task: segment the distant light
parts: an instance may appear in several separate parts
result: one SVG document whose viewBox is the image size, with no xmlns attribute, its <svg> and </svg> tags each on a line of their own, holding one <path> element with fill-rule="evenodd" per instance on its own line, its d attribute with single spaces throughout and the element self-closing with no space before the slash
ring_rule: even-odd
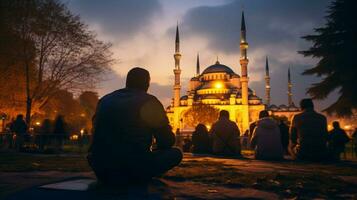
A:
<svg viewBox="0 0 357 200">
<path fill-rule="evenodd" d="M 84 131 L 83 127 L 80 131 L 81 135 L 85 134 L 84 133 Z"/>
<path fill-rule="evenodd" d="M 350 125 L 346 125 L 345 124 L 344 129 L 349 130 L 351 130 L 352 126 Z"/>
<path fill-rule="evenodd" d="M 40 126 L 42 124 L 39 122 L 34 123 L 38 126 Z"/>
<path fill-rule="evenodd" d="M 78 135 L 74 134 L 76 135 L 72 135 L 70 138 L 70 140 L 78 140 Z"/>
<path fill-rule="evenodd" d="M 206 126 L 209 131 L 211 128 L 211 127 L 212 126 L 208 125 Z"/>
<path fill-rule="evenodd" d="M 223 88 L 223 83 L 221 82 L 216 82 L 214 85 L 214 86 L 216 89 L 220 89 Z"/>
</svg>

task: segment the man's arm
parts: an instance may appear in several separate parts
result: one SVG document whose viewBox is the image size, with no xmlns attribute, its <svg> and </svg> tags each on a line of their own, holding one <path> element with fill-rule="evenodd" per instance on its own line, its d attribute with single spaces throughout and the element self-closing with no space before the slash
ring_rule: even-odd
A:
<svg viewBox="0 0 357 200">
<path fill-rule="evenodd" d="M 171 127 L 169 124 L 169 121 L 166 115 L 166 113 L 161 103 L 157 98 L 153 97 L 150 100 L 145 103 L 141 109 L 140 114 L 145 123 L 153 130 L 153 134 L 155 139 L 156 139 L 158 149 L 165 149 L 169 148 L 173 146 L 175 142 L 175 137 Z"/>
</svg>

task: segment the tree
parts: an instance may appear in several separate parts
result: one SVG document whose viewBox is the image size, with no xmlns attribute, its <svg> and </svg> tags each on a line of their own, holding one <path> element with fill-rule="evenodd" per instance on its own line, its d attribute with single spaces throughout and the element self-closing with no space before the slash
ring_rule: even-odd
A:
<svg viewBox="0 0 357 200">
<path fill-rule="evenodd" d="M 191 127 L 195 127 L 200 123 L 207 125 L 211 125 L 216 121 L 217 121 L 219 114 L 219 109 L 213 107 L 209 105 L 203 104 L 196 104 L 198 105 L 194 105 L 186 111 L 183 116 L 185 118 L 183 119 L 185 124 Z"/>
<path fill-rule="evenodd" d="M 4 17 L 4 23 L 11 34 L 19 38 L 21 41 L 17 48 L 22 50 L 17 52 L 15 58 L 21 60 L 22 65 L 26 75 L 26 122 L 30 122 L 33 105 L 34 107 L 42 108 L 56 92 L 58 88 L 71 91 L 82 90 L 92 86 L 103 78 L 104 73 L 109 69 L 108 67 L 111 62 L 110 44 L 99 41 L 94 33 L 88 30 L 87 26 L 81 22 L 79 17 L 72 14 L 64 4 L 56 0 L 3 0 L 0 5 L 6 10 Z M 31 66 L 35 66 L 36 80 L 32 81 L 30 77 L 31 73 Z"/>
<path fill-rule="evenodd" d="M 90 119 L 94 115 L 98 101 L 99 101 L 99 97 L 97 93 L 95 92 L 89 91 L 85 91 L 81 93 L 79 97 L 79 102 L 83 109 L 84 109 L 86 116 L 88 116 Z"/>
<path fill-rule="evenodd" d="M 313 42 L 313 45 L 307 50 L 299 52 L 305 56 L 317 58 L 319 59 L 318 63 L 313 67 L 304 71 L 303 75 L 315 75 L 324 79 L 321 82 L 313 84 L 307 91 L 314 99 L 324 99 L 335 90 L 339 90 L 339 96 L 337 101 L 328 106 L 324 111 L 326 111 L 330 114 L 335 113 L 340 116 L 350 116 L 357 107 L 357 91 L 356 87 L 357 83 L 357 61 L 355 57 L 357 50 L 357 2 L 350 0 L 334 0 L 328 8 L 328 14 L 326 17 L 327 23 L 322 27 L 315 29 L 316 34 L 304 36 L 303 38 L 308 41 Z"/>
</svg>

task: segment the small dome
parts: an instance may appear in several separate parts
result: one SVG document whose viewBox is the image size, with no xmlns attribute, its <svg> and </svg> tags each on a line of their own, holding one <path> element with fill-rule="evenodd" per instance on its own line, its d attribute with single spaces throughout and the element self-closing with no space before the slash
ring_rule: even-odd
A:
<svg viewBox="0 0 357 200">
<path fill-rule="evenodd" d="M 268 109 L 272 111 L 277 111 L 278 109 L 278 107 L 277 106 L 273 104 L 274 105 L 270 105 Z"/>
<path fill-rule="evenodd" d="M 295 106 L 294 102 L 293 104 L 288 107 L 288 110 L 291 111 L 299 111 L 299 108 Z"/>
<path fill-rule="evenodd" d="M 189 98 L 187 97 L 189 96 L 185 95 L 181 97 L 180 100 L 187 100 Z"/>
<path fill-rule="evenodd" d="M 195 77 L 191 78 L 191 81 L 199 81 L 199 78 L 198 77 Z"/>
<path fill-rule="evenodd" d="M 254 95 L 249 95 L 249 100 L 260 100 L 260 98 L 258 96 Z"/>
<path fill-rule="evenodd" d="M 217 62 L 215 64 L 208 67 L 204 70 L 202 74 L 215 73 L 219 73 L 221 72 L 231 74 L 235 74 L 231 68 L 225 65 L 220 64 L 217 60 Z"/>
<path fill-rule="evenodd" d="M 288 110 L 288 106 L 287 106 L 283 104 L 279 106 L 279 110 L 285 111 Z"/>
</svg>

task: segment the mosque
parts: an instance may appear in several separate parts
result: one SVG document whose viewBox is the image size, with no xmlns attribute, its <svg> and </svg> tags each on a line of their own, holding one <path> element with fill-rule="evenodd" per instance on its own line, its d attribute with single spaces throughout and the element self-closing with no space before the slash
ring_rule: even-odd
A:
<svg viewBox="0 0 357 200">
<path fill-rule="evenodd" d="M 179 27 L 176 28 L 175 53 L 174 52 L 175 67 L 173 71 L 175 76 L 173 90 L 173 99 L 171 105 L 167 107 L 166 112 L 173 130 L 179 129 L 188 129 L 193 128 L 186 125 L 183 116 L 188 109 L 197 104 L 206 104 L 222 110 L 227 110 L 230 114 L 230 119 L 236 122 L 242 133 L 249 128 L 249 124 L 257 120 L 260 111 L 267 109 L 274 115 L 281 116 L 285 116 L 289 119 L 300 110 L 294 104 L 292 98 L 292 86 L 289 69 L 288 74 L 288 105 L 282 105 L 278 106 L 270 104 L 270 82 L 268 58 L 266 58 L 265 93 L 265 103 L 255 93 L 249 86 L 248 66 L 249 60 L 247 55 L 248 51 L 248 43 L 246 39 L 246 29 L 244 13 L 242 13 L 241 25 L 240 48 L 240 61 L 241 71 L 240 75 L 232 70 L 233 69 L 219 62 L 219 61 L 200 72 L 200 68 L 199 55 L 197 55 L 196 71 L 196 75 L 190 79 L 188 91 L 186 95 L 181 96 L 181 82 L 180 78 L 181 70 L 180 63 L 181 55 L 180 50 Z"/>
</svg>

